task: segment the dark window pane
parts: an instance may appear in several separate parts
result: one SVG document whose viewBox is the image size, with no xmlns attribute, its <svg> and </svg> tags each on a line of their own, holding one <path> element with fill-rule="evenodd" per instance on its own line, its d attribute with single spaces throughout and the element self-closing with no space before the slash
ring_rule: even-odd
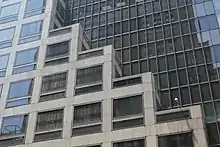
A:
<svg viewBox="0 0 220 147">
<path fill-rule="evenodd" d="M 53 110 L 55 111 L 43 112 L 39 113 L 37 117 L 36 131 L 39 131 L 48 130 L 62 128 L 63 124 L 63 110 Z"/>
<path fill-rule="evenodd" d="M 199 88 L 198 86 L 192 86 L 190 87 L 191 91 L 192 102 L 195 103 L 200 102 L 201 101 L 200 97 L 200 93 Z"/>
<path fill-rule="evenodd" d="M 84 69 L 81 69 L 77 70 L 77 76 L 76 81 L 77 79 L 76 84 L 78 85 L 85 84 L 89 84 L 94 82 L 98 82 L 102 81 L 102 66 L 97 66 L 88 68 Z"/>
<path fill-rule="evenodd" d="M 113 146 L 114 147 L 144 147 L 145 145 L 144 141 L 145 142 L 142 138 L 142 140 L 135 140 L 123 142 L 114 143 Z"/>
<path fill-rule="evenodd" d="M 66 88 L 67 80 L 67 74 L 66 72 L 64 73 L 60 73 L 48 76 L 43 77 L 42 80 L 42 84 L 41 91 L 42 93 L 46 92 L 53 91 Z"/>
<path fill-rule="evenodd" d="M 184 134 L 179 134 L 175 135 L 163 136 L 158 138 L 159 142 L 159 147 L 185 147 L 183 146 L 188 147 L 193 147 L 192 134 L 190 133 L 186 133 Z"/>
<path fill-rule="evenodd" d="M 74 109 L 74 124 L 86 124 L 94 122 L 101 121 L 101 103 L 96 103 L 92 104 L 89 104 L 80 106 L 76 106 Z"/>
<path fill-rule="evenodd" d="M 185 85 L 187 85 L 187 81 L 186 70 L 184 69 L 182 69 L 178 71 L 179 75 L 178 73 L 179 78 L 179 82 L 180 86 Z"/>
<path fill-rule="evenodd" d="M 115 99 L 113 102 L 113 116 L 114 118 L 118 117 L 129 116 L 127 115 L 141 114 L 143 112 L 142 105 L 142 96 L 132 96 L 134 97 L 130 97 L 119 99 Z"/>
<path fill-rule="evenodd" d="M 177 73 L 174 71 L 172 72 L 167 73 L 169 74 L 169 77 L 170 87 L 173 87 L 178 86 L 177 77 Z"/>
<path fill-rule="evenodd" d="M 57 57 L 65 55 L 67 55 L 69 51 L 69 42 L 67 41 L 68 42 L 63 42 L 55 44 L 49 45 L 48 44 L 46 56 L 47 60 L 49 58 Z"/>
<path fill-rule="evenodd" d="M 207 130 L 208 136 L 207 134 L 209 141 L 209 143 L 212 144 L 218 144 L 219 142 L 219 138 L 216 123 L 211 123 L 206 125 L 207 129 Z"/>
</svg>

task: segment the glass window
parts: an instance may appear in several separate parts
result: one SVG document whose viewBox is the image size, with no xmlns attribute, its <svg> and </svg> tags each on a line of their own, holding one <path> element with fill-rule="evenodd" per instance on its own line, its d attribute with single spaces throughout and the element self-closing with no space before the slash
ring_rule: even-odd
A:
<svg viewBox="0 0 220 147">
<path fill-rule="evenodd" d="M 68 62 L 69 46 L 69 41 L 65 41 L 65 42 L 58 43 L 50 45 L 47 46 L 46 58 L 45 65 L 46 66 L 55 65 L 62 64 Z"/>
<path fill-rule="evenodd" d="M 35 136 L 34 141 L 36 142 L 50 140 L 56 139 L 60 139 L 62 136 L 63 118 L 63 111 L 61 108 L 60 110 L 56 110 L 45 112 L 38 113 L 37 120 Z"/>
<path fill-rule="evenodd" d="M 187 81 L 186 70 L 184 69 L 180 70 L 178 72 L 179 77 L 182 77 L 180 78 L 179 78 L 179 82 L 180 86 L 188 84 L 187 83 Z"/>
<path fill-rule="evenodd" d="M 174 87 L 178 86 L 177 75 L 178 74 L 174 71 L 170 72 L 167 74 L 169 75 L 170 87 Z"/>
<path fill-rule="evenodd" d="M 159 136 L 158 139 L 159 147 L 181 147 L 185 146 L 189 147 L 193 147 L 192 134 L 190 133 L 187 133 L 183 134 L 172 135 L 166 136 Z"/>
<path fill-rule="evenodd" d="M 42 82 L 41 92 L 43 93 L 47 92 L 54 91 L 62 89 L 65 89 L 67 84 L 67 74 L 66 72 L 64 73 L 60 73 L 56 74 L 43 77 Z"/>
<path fill-rule="evenodd" d="M 215 122 L 213 122 L 206 125 L 207 130 L 207 134 L 209 141 L 210 144 L 219 144 L 220 141 L 219 140 L 218 130 L 217 126 Z"/>
<path fill-rule="evenodd" d="M 27 17 L 40 14 L 44 12 L 45 4 L 45 0 L 27 0 L 27 3 L 25 13 L 25 17 Z"/>
<path fill-rule="evenodd" d="M 220 37 L 219 30 L 217 29 L 215 30 L 211 30 L 210 33 L 211 38 L 213 46 L 214 45 L 216 45 L 220 43 Z"/>
<path fill-rule="evenodd" d="M 72 134 L 75 135 L 81 135 L 94 133 L 101 132 L 101 122 L 102 116 L 101 103 L 92 103 L 94 104 L 90 104 L 78 106 L 74 107 L 74 112 L 73 125 L 73 129 Z"/>
<path fill-rule="evenodd" d="M 10 88 L 8 96 L 7 105 L 6 107 L 14 107 L 23 105 L 28 104 L 29 104 L 31 95 L 32 95 L 32 92 L 34 81 L 33 79 L 28 79 L 30 80 L 24 80 L 16 82 L 14 82 L 10 84 Z M 18 99 L 20 100 L 17 100 Z"/>
<path fill-rule="evenodd" d="M 17 4 L 14 4 L 2 7 L 0 10 L 0 23 L 4 23 L 17 20 L 18 18 L 19 11 L 20 7 L 20 3 L 15 3 Z"/>
<path fill-rule="evenodd" d="M 140 139 L 142 140 L 135 140 L 123 142 L 114 143 L 113 146 L 114 147 L 145 147 L 145 143 L 144 139 Z"/>
<path fill-rule="evenodd" d="M 198 3 L 200 4 L 196 4 L 194 7 L 194 8 L 196 12 L 197 17 L 205 16 L 206 15 L 205 10 L 203 3 Z"/>
<path fill-rule="evenodd" d="M 168 88 L 168 82 L 167 73 L 161 73 L 160 75 L 159 73 L 160 87 L 161 89 Z"/>
<path fill-rule="evenodd" d="M 96 82 L 101 82 L 102 80 L 102 66 L 96 66 L 94 67 L 87 68 L 85 69 L 81 69 L 77 70 L 77 72 L 76 85 L 80 85 L 83 84 L 81 85 L 90 84 Z"/>
<path fill-rule="evenodd" d="M 0 49 L 8 47 L 11 47 L 12 45 L 12 43 L 14 35 L 15 28 L 13 27 L 14 28 L 9 28 L 2 30 L 0 30 Z"/>
<path fill-rule="evenodd" d="M 45 130 L 49 130 L 53 129 L 62 128 L 63 124 L 63 111 L 62 109 L 60 110 L 55 110 L 47 112 L 44 112 L 38 113 L 37 120 L 36 128 L 36 132 Z"/>
<path fill-rule="evenodd" d="M 0 56 L 0 77 L 4 77 L 6 73 L 7 63 L 8 65 L 9 54 L 5 55 Z"/>
<path fill-rule="evenodd" d="M 140 96 L 125 97 L 127 98 L 115 99 L 113 101 L 113 117 L 115 118 L 119 117 L 123 117 L 131 115 L 142 114 L 143 112 L 142 100 L 142 96 L 138 95 Z"/>
<path fill-rule="evenodd" d="M 214 8 L 212 1 L 206 1 L 208 2 L 204 2 L 205 12 L 206 10 L 206 15 L 214 14 L 215 13 Z"/>
<path fill-rule="evenodd" d="M 13 72 L 14 74 L 21 73 L 34 70 L 36 69 L 36 63 L 38 55 L 38 48 L 34 48 L 32 49 L 21 51 L 16 53 L 16 57 L 15 61 L 14 68 Z"/>
<path fill-rule="evenodd" d="M 74 109 L 74 124 L 83 124 L 87 123 L 86 124 L 94 122 L 101 121 L 101 103 L 93 103 L 95 104 L 90 104 L 78 106 L 77 105 Z"/>
<path fill-rule="evenodd" d="M 211 54 L 212 62 L 217 63 L 219 63 L 220 61 L 220 45 L 215 45 L 217 46 L 212 46 L 211 49 Z"/>
<path fill-rule="evenodd" d="M 42 26 L 42 21 L 34 21 L 36 22 L 26 23 L 28 24 L 23 24 L 22 27 L 20 35 L 20 39 L 19 42 L 20 44 L 34 41 L 39 40 L 41 36 Z"/>
<path fill-rule="evenodd" d="M 28 116 L 26 115 L 19 115 L 15 116 L 5 117 L 3 119 L 1 130 L 2 135 L 18 134 L 24 133 L 26 131 Z"/>
</svg>

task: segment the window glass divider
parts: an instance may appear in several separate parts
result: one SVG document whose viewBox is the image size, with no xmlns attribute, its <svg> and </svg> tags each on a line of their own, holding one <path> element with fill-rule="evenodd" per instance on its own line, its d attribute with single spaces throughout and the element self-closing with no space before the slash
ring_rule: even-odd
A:
<svg viewBox="0 0 220 147">
<path fill-rule="evenodd" d="M 113 121 L 114 122 L 118 122 L 127 120 L 131 120 L 135 119 L 144 118 L 144 114 L 142 112 L 141 114 L 137 114 L 129 115 L 121 117 L 113 118 L 112 122 Z"/>
<path fill-rule="evenodd" d="M 58 60 L 62 59 L 67 58 L 69 57 L 69 53 L 67 54 L 61 55 L 53 57 L 46 58 L 45 62 L 55 61 Z"/>
<path fill-rule="evenodd" d="M 42 134 L 47 134 L 48 133 L 62 131 L 63 130 L 62 126 L 61 128 L 50 129 L 46 130 L 37 130 L 35 131 L 35 135 Z"/>
<path fill-rule="evenodd" d="M 73 129 L 78 128 L 89 127 L 93 126 L 100 125 L 102 124 L 101 120 L 97 120 L 99 121 L 95 121 L 83 123 L 74 124 L 73 122 L 72 127 Z"/>
<path fill-rule="evenodd" d="M 76 85 L 75 89 L 79 89 L 89 87 L 91 86 L 102 85 L 103 82 L 101 81 L 98 81 L 94 82 L 86 84 L 82 84 Z"/>
<path fill-rule="evenodd" d="M 44 92 L 40 94 L 40 96 L 44 96 L 57 93 L 61 92 L 65 92 L 66 91 L 66 87 L 62 88 L 55 90 Z"/>
</svg>

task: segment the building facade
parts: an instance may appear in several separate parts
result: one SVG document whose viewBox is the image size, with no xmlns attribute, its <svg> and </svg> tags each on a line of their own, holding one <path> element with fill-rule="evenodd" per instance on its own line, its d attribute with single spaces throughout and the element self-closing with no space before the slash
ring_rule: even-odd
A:
<svg viewBox="0 0 220 147">
<path fill-rule="evenodd" d="M 33 0 L 0 0 L 0 125 L 0 147 L 15 146 L 19 147 L 42 146 L 46 147 L 57 146 L 71 147 L 76 146 L 118 146 L 122 147 L 132 146 L 141 147 L 145 146 L 164 147 L 178 146 L 191 147 L 207 147 L 204 122 L 204 115 L 209 139 L 209 146 L 217 147 L 219 143 L 218 115 L 219 111 L 218 92 L 218 29 L 214 22 L 213 18 L 217 13 L 218 8 L 211 1 L 191 3 L 189 0 L 183 4 L 182 1 L 175 1 L 162 7 L 161 1 L 112 1 L 103 1 Z M 203 10 L 204 7 L 204 15 L 201 11 L 201 18 L 213 21 L 205 21 L 210 28 L 204 32 L 197 32 L 198 27 L 202 29 L 200 19 L 195 18 L 196 12 L 189 20 L 189 10 Z M 182 33 L 186 27 L 183 22 L 189 24 L 190 28 L 187 34 Z M 176 109 L 158 112 L 155 111 L 174 107 Z M 85 29 L 85 34 L 80 26 L 77 22 L 80 22 Z M 170 31 L 164 31 L 166 22 Z M 190 25 L 191 20 L 193 25 L 195 20 L 199 26 Z M 162 97 L 159 101 L 158 88 Z M 149 71 L 153 72 L 154 76 L 149 73 L 141 74 Z M 165 32 L 172 35 L 166 38 Z M 201 106 L 190 106 L 193 104 L 201 104 Z M 206 70 L 206 72 L 200 72 L 200 68 Z M 193 27 L 195 33 L 191 33 Z M 182 109 L 181 105 L 187 106 Z M 194 37 L 196 41 L 191 42 Z M 157 20 L 156 15 L 161 19 Z M 195 42 L 198 46 L 194 46 Z"/>
<path fill-rule="evenodd" d="M 219 74 L 220 34 L 219 36 L 220 4 L 219 0 L 67 0 L 67 6 L 68 12 L 65 16 L 65 21 L 64 25 L 79 23 L 84 27 L 87 34 L 91 40 L 91 47 L 94 48 L 106 45 L 113 44 L 116 51 L 122 59 L 123 67 L 123 76 L 133 75 L 150 71 L 154 76 L 160 87 L 160 92 L 162 107 L 164 109 L 177 108 L 177 104 L 174 100 L 175 97 L 179 97 L 181 106 L 189 106 L 197 104 L 201 105 L 206 117 L 207 131 L 209 138 L 209 145 L 215 147 L 220 145 L 220 126 L 219 117 L 220 111 Z"/>
<path fill-rule="evenodd" d="M 0 80 L 1 86 L 0 113 L 0 147 L 62 147 L 77 147 L 81 146 L 96 147 L 126 147 L 130 146 L 141 147 L 149 146 L 152 147 L 169 147 L 173 146 L 186 147 L 208 147 L 205 131 L 204 118 L 202 111 L 201 106 L 193 106 L 189 107 L 157 112 L 157 107 L 161 106 L 158 91 L 158 87 L 151 73 L 147 73 L 125 77 L 122 77 L 121 61 L 115 50 L 111 45 L 100 48 L 92 49 L 89 48 L 88 39 L 80 24 L 54 29 L 49 29 L 55 27 L 60 27 L 61 23 L 57 8 L 66 7 L 63 1 L 48 0 L 41 3 L 37 0 L 28 0 L 26 1 L 8 1 L 2 2 L 2 30 L 0 30 L 0 35 L 2 35 L 0 58 L 1 70 L 1 76 Z"/>
</svg>

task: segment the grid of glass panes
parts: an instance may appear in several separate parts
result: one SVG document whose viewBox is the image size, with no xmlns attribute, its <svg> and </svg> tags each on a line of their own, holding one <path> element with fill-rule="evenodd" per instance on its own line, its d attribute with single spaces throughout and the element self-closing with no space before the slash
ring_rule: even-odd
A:
<svg viewBox="0 0 220 147">
<path fill-rule="evenodd" d="M 72 24 L 80 22 L 83 26 L 87 34 L 91 40 L 91 46 L 93 48 L 110 44 L 113 44 L 116 50 L 121 57 L 123 62 L 123 72 L 124 76 L 134 74 L 150 71 L 154 73 L 155 79 L 159 82 L 162 102 L 164 109 L 176 107 L 180 104 L 185 106 L 193 104 L 201 104 L 204 108 L 207 117 L 206 121 L 213 124 L 220 130 L 220 125 L 218 125 L 216 117 L 220 118 L 220 91 L 219 78 L 220 46 L 219 21 L 220 15 L 219 0 L 149 0 L 145 1 L 139 0 L 110 0 L 106 1 L 96 0 L 68 0 L 69 12 L 71 19 L 66 21 L 66 25 Z M 179 96 L 181 102 L 177 103 L 172 99 Z M 216 141 L 211 141 L 210 144 L 220 143 L 219 139 Z M 218 131 L 215 137 L 220 134 Z"/>
</svg>

